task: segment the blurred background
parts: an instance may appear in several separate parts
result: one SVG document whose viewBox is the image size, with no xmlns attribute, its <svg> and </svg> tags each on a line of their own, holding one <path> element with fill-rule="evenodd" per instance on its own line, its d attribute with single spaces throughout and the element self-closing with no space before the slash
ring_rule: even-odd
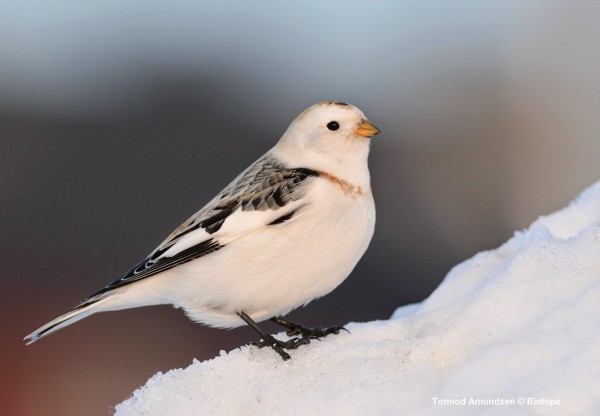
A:
<svg viewBox="0 0 600 416">
<path fill-rule="evenodd" d="M 563 207 L 583 189 L 600 178 L 600 3 L 583 1 L 377 1 L 230 2 L 141 0 L 80 2 L 72 0 L 41 1 L 4 1 L 0 15 L 0 183 L 2 352 L 1 414 L 10 415 L 105 415 L 156 372 L 189 365 L 193 358 L 204 360 L 257 339 L 251 329 L 215 330 L 192 323 L 178 310 L 163 306 L 96 315 L 26 348 L 21 340 L 26 334 L 71 307 L 130 268 L 244 168 L 272 146 L 297 114 L 319 100 L 341 100 L 357 105 L 384 132 L 373 139 L 370 163 L 378 216 L 376 234 L 367 253 L 348 280 L 330 295 L 291 314 L 290 318 L 315 326 L 388 318 L 397 306 L 420 301 L 432 292 L 452 266 L 482 250 L 495 248 L 539 216 Z"/>
</svg>

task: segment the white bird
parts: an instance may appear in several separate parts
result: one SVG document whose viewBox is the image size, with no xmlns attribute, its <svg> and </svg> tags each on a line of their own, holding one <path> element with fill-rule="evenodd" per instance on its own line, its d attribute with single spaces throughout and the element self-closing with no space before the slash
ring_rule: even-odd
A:
<svg viewBox="0 0 600 416">
<path fill-rule="evenodd" d="M 210 202 L 175 230 L 146 258 L 120 278 L 90 296 L 72 310 L 41 327 L 26 337 L 28 344 L 94 313 L 167 303 L 182 309 L 194 321 L 218 328 L 233 328 L 248 323 L 261 337 L 263 341 L 254 345 L 272 347 L 285 360 L 291 357 L 283 349 L 294 349 L 317 337 L 339 332 L 342 327 L 309 329 L 280 317 L 290 311 L 330 292 L 346 279 L 366 250 L 374 233 L 375 213 L 368 166 L 369 139 L 380 132 L 357 107 L 344 103 L 327 101 L 315 104 L 299 115 L 291 124 L 275 146 L 246 169 Z M 280 341 L 260 328 L 256 323 L 270 318 L 287 328 L 289 336 L 301 335 L 288 341 Z"/>
</svg>

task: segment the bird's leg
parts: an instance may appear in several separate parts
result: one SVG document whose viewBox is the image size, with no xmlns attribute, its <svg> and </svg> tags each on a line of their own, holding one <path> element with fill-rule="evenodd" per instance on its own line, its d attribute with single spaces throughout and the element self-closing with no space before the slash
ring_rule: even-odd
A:
<svg viewBox="0 0 600 416">
<path fill-rule="evenodd" d="M 342 330 L 349 332 L 347 329 L 341 326 L 337 326 L 326 328 L 307 328 L 302 325 L 285 319 L 280 317 L 274 317 L 270 320 L 276 323 L 286 328 L 287 328 L 287 335 L 291 337 L 294 336 L 301 335 L 303 339 L 317 338 L 324 337 L 330 334 L 338 334 Z"/>
<path fill-rule="evenodd" d="M 287 341 L 280 341 L 265 331 L 244 312 L 240 310 L 237 314 L 251 327 L 255 330 L 262 339 L 260 342 L 252 343 L 259 348 L 270 347 L 280 355 L 284 361 L 285 361 L 291 358 L 289 354 L 284 349 L 295 349 L 302 345 L 310 344 L 310 338 L 305 337 L 299 338 L 293 338 Z"/>
</svg>

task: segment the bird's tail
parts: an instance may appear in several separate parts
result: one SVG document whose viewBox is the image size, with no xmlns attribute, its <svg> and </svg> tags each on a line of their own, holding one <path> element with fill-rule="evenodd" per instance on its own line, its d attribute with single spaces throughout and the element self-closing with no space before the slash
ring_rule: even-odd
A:
<svg viewBox="0 0 600 416">
<path fill-rule="evenodd" d="M 101 311 L 100 306 L 109 298 L 105 297 L 101 298 L 91 299 L 82 303 L 64 315 L 60 316 L 44 325 L 25 337 L 24 340 L 27 341 L 27 345 L 32 343 L 49 334 L 54 332 L 95 313 Z"/>
</svg>

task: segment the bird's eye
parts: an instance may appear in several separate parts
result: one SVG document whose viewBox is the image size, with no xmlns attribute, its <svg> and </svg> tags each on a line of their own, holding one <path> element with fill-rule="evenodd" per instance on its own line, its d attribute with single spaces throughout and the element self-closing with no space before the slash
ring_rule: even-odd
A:
<svg viewBox="0 0 600 416">
<path fill-rule="evenodd" d="M 328 129 L 334 131 L 339 129 L 339 123 L 335 121 L 332 121 L 328 123 L 327 126 Z"/>
</svg>

